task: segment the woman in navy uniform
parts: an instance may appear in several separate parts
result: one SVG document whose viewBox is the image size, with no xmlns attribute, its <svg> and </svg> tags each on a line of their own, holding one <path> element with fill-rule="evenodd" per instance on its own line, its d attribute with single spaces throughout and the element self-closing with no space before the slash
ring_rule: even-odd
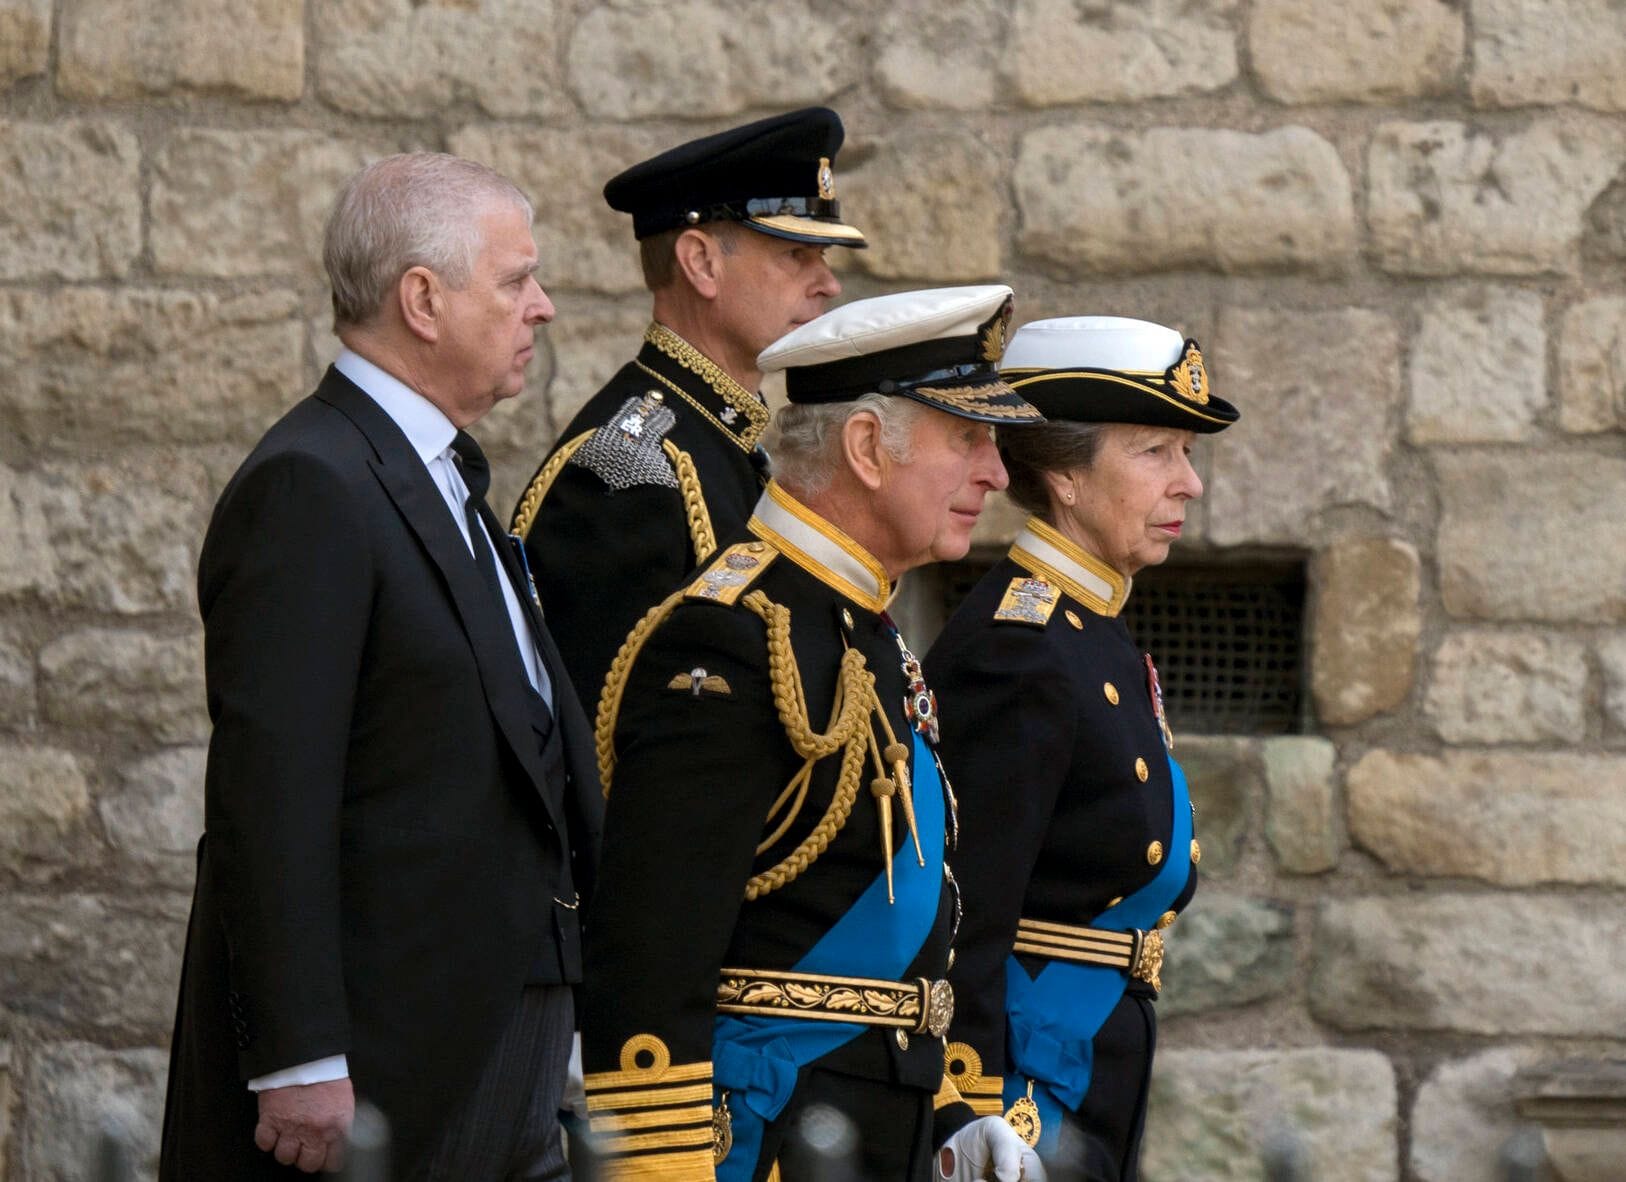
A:
<svg viewBox="0 0 1626 1182">
<path fill-rule="evenodd" d="M 1044 1155 L 1054 1152 L 1064 1120 L 1081 1131 L 1089 1180 L 1135 1179 L 1152 1056 L 1163 934 L 1193 894 L 1200 852 L 1151 657 L 1138 651 L 1119 615 L 1138 569 L 1164 561 L 1203 485 L 1188 460 L 1195 434 L 1219 431 L 1239 418 L 1235 408 L 1211 395 L 1197 344 L 1163 326 L 1111 316 L 1036 321 L 1015 333 L 1001 374 L 1047 417 L 1045 425 L 1001 427 L 998 438 L 1014 501 L 1032 515 L 1011 548 L 954 613 L 926 660 L 927 673 L 944 706 L 943 760 L 959 791 L 966 847 L 955 863 L 967 907 L 952 980 L 958 1003 L 947 1061 L 949 1074 L 975 1112 L 1002 1113 Z"/>
</svg>

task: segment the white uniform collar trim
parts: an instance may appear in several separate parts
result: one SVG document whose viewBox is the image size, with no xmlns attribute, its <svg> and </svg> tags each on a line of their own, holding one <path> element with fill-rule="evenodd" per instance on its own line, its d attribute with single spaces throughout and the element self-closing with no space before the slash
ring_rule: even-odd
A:
<svg viewBox="0 0 1626 1182">
<path fill-rule="evenodd" d="M 790 495 L 777 481 L 770 481 L 758 502 L 748 525 L 750 531 L 833 589 L 876 614 L 883 611 L 893 591 L 882 565 L 852 538 Z"/>
<path fill-rule="evenodd" d="M 1132 581 L 1086 551 L 1039 518 L 1030 517 L 1009 551 L 1009 556 L 1019 565 L 1038 577 L 1057 583 L 1065 592 L 1097 614 L 1110 617 L 1118 615 L 1130 592 Z"/>
</svg>

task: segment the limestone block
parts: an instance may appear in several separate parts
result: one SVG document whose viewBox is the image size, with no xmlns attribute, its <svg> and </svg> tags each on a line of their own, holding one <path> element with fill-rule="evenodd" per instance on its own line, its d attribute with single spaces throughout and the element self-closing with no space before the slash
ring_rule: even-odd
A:
<svg viewBox="0 0 1626 1182">
<path fill-rule="evenodd" d="M 1293 923 L 1290 909 L 1278 904 L 1201 890 L 1188 908 L 1165 933 L 1166 958 L 1162 973 L 1165 988 L 1158 1001 L 1159 1017 L 1244 1005 L 1278 995 L 1289 986 L 1293 968 Z"/>
<path fill-rule="evenodd" d="M 737 115 L 754 108 L 785 110 L 823 102 L 861 78 L 865 56 L 853 50 L 860 40 L 855 12 L 754 0 L 719 5 L 700 0 L 608 0 L 586 12 L 571 35 L 567 53 L 568 85 L 583 109 L 592 119 L 621 120 L 682 115 L 691 118 Z"/>
<path fill-rule="evenodd" d="M 111 124 L 73 119 L 38 124 L 0 120 L 0 280 L 51 279 L 76 280 L 123 277 L 141 252 L 140 150 L 135 136 Z"/>
<path fill-rule="evenodd" d="M 1237 78 L 1236 31 L 1237 0 L 1091 0 L 1087 4 L 1068 0 L 1016 0 L 1005 56 L 1011 88 L 1026 105 L 1036 107 L 1083 102 L 1128 102 L 1161 96 L 1213 91 L 1227 86 Z"/>
<path fill-rule="evenodd" d="M 1334 869 L 1341 849 L 1336 828 L 1334 770 L 1337 750 L 1329 741 L 1313 737 L 1285 736 L 1266 739 L 1261 746 L 1267 794 L 1266 835 L 1280 868 L 1287 873 L 1312 874 Z"/>
<path fill-rule="evenodd" d="M 1425 305 L 1411 357 L 1407 433 L 1410 441 L 1417 444 L 1519 442 L 1531 437 L 1535 417 L 1546 407 L 1546 340 L 1541 296 L 1529 292 L 1480 289 Z"/>
<path fill-rule="evenodd" d="M 1606 296 L 1583 300 L 1569 308 L 1563 316 L 1558 355 L 1558 418 L 1561 429 L 1577 434 L 1626 429 L 1626 299 Z"/>
<path fill-rule="evenodd" d="M 888 104 L 905 109 L 945 109 L 980 112 L 993 106 L 999 91 L 998 69 L 1009 8 L 998 0 L 964 0 L 954 5 L 941 5 L 928 0 L 905 0 L 884 6 L 878 15 L 876 82 Z"/>
<path fill-rule="evenodd" d="M 1389 272 L 1414 275 L 1491 274 L 1513 275 L 1574 274 L 1579 268 L 1579 247 L 1585 213 L 1622 164 L 1622 130 L 1597 121 L 1539 122 L 1517 132 L 1494 133 L 1453 121 L 1418 123 L 1387 122 L 1378 128 L 1368 149 L 1368 216 L 1378 265 Z"/>
<path fill-rule="evenodd" d="M 1249 13 L 1248 40 L 1254 70 L 1266 94 L 1285 103 L 1316 103 L 1346 101 L 1377 102 L 1454 92 L 1462 63 L 1465 35 L 1461 8 L 1444 0 L 1386 0 L 1354 5 L 1335 0 L 1256 0 Z"/>
<path fill-rule="evenodd" d="M 1536 104 L 1574 104 L 1606 112 L 1626 112 L 1626 77 L 1621 76 L 1620 63 L 1626 55 L 1626 26 L 1618 6 L 1609 0 L 1547 0 L 1535 20 L 1529 7 L 1518 0 L 1470 0 L 1474 36 L 1471 93 L 1478 106 L 1509 107 Z"/>
<path fill-rule="evenodd" d="M 199 741 L 208 735 L 208 719 L 205 711 L 201 636 L 165 637 L 137 631 L 92 628 L 66 634 L 45 646 L 40 653 L 41 693 L 44 717 L 59 726 L 80 728 L 86 733 L 135 735 L 165 743 Z"/>
<path fill-rule="evenodd" d="M 341 110 L 361 115 L 391 117 L 429 117 L 462 102 L 472 102 L 489 115 L 513 117 L 556 116 L 570 111 L 558 52 L 564 35 L 559 4 L 552 0 L 386 0 L 315 0 L 312 6 L 318 46 L 316 78 L 321 97 Z"/>
<path fill-rule="evenodd" d="M 583 302 L 573 315 L 563 315 L 547 330 L 557 362 L 548 389 L 549 410 L 554 436 L 563 436 L 581 407 L 641 348 L 643 334 L 651 320 L 649 300 L 639 295 L 617 302 L 596 301 L 590 304 Z"/>
<path fill-rule="evenodd" d="M 1582 643 L 1565 637 L 1472 630 L 1448 634 L 1435 656 L 1432 679 L 1426 699 L 1426 713 L 1443 739 L 1454 744 L 1491 744 L 1517 742 L 1579 743 L 1585 736 L 1587 670 Z"/>
<path fill-rule="evenodd" d="M 894 136 L 866 165 L 846 178 L 840 190 L 844 214 L 863 230 L 871 245 L 840 260 L 867 274 L 886 279 L 913 279 L 925 282 L 955 283 L 998 280 L 1003 272 L 1003 246 L 1009 206 L 1003 182 L 1005 171 L 991 145 L 981 140 L 947 141 L 937 133 Z"/>
<path fill-rule="evenodd" d="M 0 726 L 22 729 L 32 720 L 36 707 L 34 666 L 32 653 L 23 640 L 12 629 L 0 628 Z M 0 528 L 0 549 L 5 549 L 8 554 L 14 553 L 3 544 L 8 540 Z"/>
<path fill-rule="evenodd" d="M 0 742 L 0 864 L 9 869 L 21 858 L 46 854 L 86 816 L 90 802 L 86 778 L 75 757 L 68 751 Z"/>
<path fill-rule="evenodd" d="M 1441 455 L 1435 458 L 1441 514 L 1437 545 L 1442 600 L 1450 614 L 1466 618 L 1606 622 L 1626 621 L 1626 535 L 1616 527 L 1607 507 L 1626 504 L 1626 459 L 1603 455 L 1500 451 L 1490 454 Z"/>
<path fill-rule="evenodd" d="M 1420 1086 L 1411 1113 L 1411 1169 L 1420 1182 L 1459 1182 L 1464 1178 L 1491 1178 L 1503 1176 L 1498 1151 L 1521 1123 L 1510 1094 L 1515 1076 L 1520 1070 L 1543 1062 L 1543 1054 L 1530 1048 L 1500 1046 L 1461 1058 L 1446 1060 L 1433 1069 Z"/>
<path fill-rule="evenodd" d="M 302 96 L 304 73 L 304 6 L 301 0 L 78 0 L 62 7 L 57 77 L 58 91 L 69 97 L 83 99 L 129 99 L 190 93 L 222 94 L 235 98 L 295 101 Z"/>
<path fill-rule="evenodd" d="M 1601 922 L 1598 899 L 1503 893 L 1370 897 L 1324 903 L 1318 919 L 1309 996 L 1314 1016 L 1342 1030 L 1375 1029 L 1455 1032 L 1499 1036 L 1534 1034 L 1616 1037 L 1626 1021 L 1626 994 L 1617 985 L 1626 969 L 1626 951 L 1614 922 Z"/>
<path fill-rule="evenodd" d="M 1352 725 L 1404 703 L 1411 690 L 1422 623 L 1420 608 L 1421 567 L 1417 551 L 1407 543 L 1385 538 L 1359 538 L 1339 542 L 1321 552 L 1312 563 L 1312 583 L 1315 589 L 1311 643 L 1311 686 L 1319 718 L 1327 725 Z"/>
<path fill-rule="evenodd" d="M 1385 512 L 1392 498 L 1388 464 L 1395 444 L 1392 426 L 1402 401 L 1399 330 L 1392 318 L 1379 312 L 1353 308 L 1329 311 L 1222 310 L 1211 365 L 1218 388 L 1235 391 L 1246 410 L 1241 422 L 1214 441 L 1207 494 L 1209 538 L 1218 545 L 1258 543 L 1314 544 L 1317 514 L 1337 506 L 1362 505 Z"/>
<path fill-rule="evenodd" d="M 1262 774 L 1256 745 L 1249 740 L 1229 737 L 1188 735 L 1177 732 L 1174 754 L 1187 777 L 1192 801 L 1197 810 L 1194 832 L 1202 847 L 1201 870 L 1204 876 L 1224 877 L 1235 868 L 1246 835 L 1251 804 L 1262 796 Z"/>
<path fill-rule="evenodd" d="M 1372 750 L 1348 772 L 1349 819 L 1353 838 L 1398 873 L 1476 878 L 1499 885 L 1522 886 L 1548 882 L 1626 885 L 1626 867 L 1617 856 L 1626 838 L 1626 758 L 1562 753 L 1505 753 L 1449 750 L 1438 757 Z"/>
<path fill-rule="evenodd" d="M 154 265 L 160 273 L 225 277 L 264 275 L 310 278 L 321 276 L 321 230 L 340 186 L 373 155 L 359 146 L 322 133 L 300 130 L 244 131 L 193 128 L 177 131 L 155 152 L 150 203 L 152 215 L 151 245 Z"/>
<path fill-rule="evenodd" d="M 207 750 L 203 745 L 168 748 L 136 760 L 121 773 L 119 791 L 98 801 L 99 813 L 112 846 L 139 855 L 191 854 L 203 829 L 203 792 Z"/>
<path fill-rule="evenodd" d="M 135 1176 L 148 1179 L 156 1175 L 169 1055 L 167 1050 L 154 1047 L 117 1051 L 83 1042 L 61 1042 L 44 1047 L 35 1066 L 22 1123 L 24 1176 L 54 1182 L 98 1176 L 94 1169 L 98 1139 L 104 1127 L 114 1129 L 128 1149 Z"/>
<path fill-rule="evenodd" d="M 52 17 L 52 0 L 0 0 L 0 87 L 8 86 L 15 81 L 44 73 L 47 69 Z"/>
<path fill-rule="evenodd" d="M 1028 515 L 1002 492 L 993 494 L 985 499 L 983 511 L 973 529 L 972 548 L 974 553 L 1002 556 L 1024 526 Z"/>
<path fill-rule="evenodd" d="M 1397 1182 L 1398 1103 L 1395 1076 L 1388 1059 L 1378 1051 L 1318 1048 L 1230 1051 L 1160 1051 L 1152 1080 L 1141 1174 L 1149 1182 L 1201 1179 L 1205 1182 L 1251 1182 L 1266 1175 L 1260 1149 L 1271 1134 L 1290 1130 L 1309 1154 L 1309 1174 L 1317 1182 Z"/>
<path fill-rule="evenodd" d="M 644 289 L 630 217 L 610 209 L 601 195 L 605 181 L 620 171 L 675 144 L 681 135 L 656 135 L 645 128 L 589 127 L 573 130 L 469 126 L 451 136 L 449 151 L 482 162 L 513 179 L 536 205 L 537 217 L 533 228 L 541 262 L 540 281 L 545 289 L 565 288 L 627 293 Z M 570 315 L 568 301 L 559 318 L 566 322 Z"/>
<path fill-rule="evenodd" d="M 1333 145 L 1306 128 L 1291 126 L 1260 133 L 1162 126 L 1139 132 L 1078 123 L 1039 128 L 1022 136 L 1014 176 L 1021 251 L 1049 267 L 1080 273 L 1134 273 L 1176 269 L 1211 269 L 1230 274 L 1292 268 L 1330 274 L 1344 272 L 1355 256 L 1354 217 L 1349 177 Z"/>
<path fill-rule="evenodd" d="M 1600 644 L 1598 652 L 1605 683 L 1605 708 L 1611 724 L 1617 733 L 1626 730 L 1626 633 L 1608 638 Z"/>
<path fill-rule="evenodd" d="M 0 899 L 0 995 L 9 1011 L 59 1025 L 166 1041 L 173 1019 L 188 900 L 180 894 L 155 896 L 148 901 L 83 894 L 52 896 L 12 892 Z"/>
<path fill-rule="evenodd" d="M 250 445 L 277 416 L 304 394 L 303 332 L 292 316 L 298 305 L 292 292 L 225 297 L 212 293 L 77 287 L 45 292 L 22 290 L 0 293 L 0 369 L 12 375 L 7 398 L 0 405 L 0 428 L 36 454 L 139 442 L 163 446 L 225 440 Z"/>
<path fill-rule="evenodd" d="M 13 1067 L 11 1044 L 0 1040 L 0 1182 L 4 1182 L 6 1175 L 4 1163 L 8 1160 L 12 1126 L 12 1112 L 16 1090 L 12 1083 Z"/>
</svg>

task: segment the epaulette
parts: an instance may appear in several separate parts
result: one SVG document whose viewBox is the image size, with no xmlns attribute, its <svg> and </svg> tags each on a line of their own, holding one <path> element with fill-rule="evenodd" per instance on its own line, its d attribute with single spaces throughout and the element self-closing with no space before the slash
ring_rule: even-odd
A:
<svg viewBox="0 0 1626 1182">
<path fill-rule="evenodd" d="M 701 600 L 732 605 L 771 564 L 778 556 L 778 551 L 761 540 L 735 544 L 721 553 L 690 585 L 684 593 L 685 600 Z"/>
<path fill-rule="evenodd" d="M 993 617 L 996 621 L 1015 622 L 1040 627 L 1046 626 L 1060 599 L 1059 589 L 1044 580 L 1026 574 L 1012 579 Z"/>
<path fill-rule="evenodd" d="M 649 390 L 645 394 L 627 399 L 606 424 L 593 431 L 570 457 L 569 463 L 590 470 L 612 489 L 619 491 L 635 486 L 651 484 L 679 488 L 677 471 L 663 448 L 663 439 L 676 422 L 676 416 L 659 391 Z"/>
</svg>

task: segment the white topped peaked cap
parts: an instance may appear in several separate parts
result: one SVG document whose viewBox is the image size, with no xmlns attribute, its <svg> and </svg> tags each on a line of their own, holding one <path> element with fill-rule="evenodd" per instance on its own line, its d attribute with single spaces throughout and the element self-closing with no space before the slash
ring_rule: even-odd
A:
<svg viewBox="0 0 1626 1182">
<path fill-rule="evenodd" d="M 1159 374 L 1180 360 L 1186 339 L 1176 330 L 1145 320 L 1108 316 L 1078 316 L 1033 321 L 1018 329 L 1004 355 L 1001 370 L 1020 368 L 1086 368 Z"/>
<path fill-rule="evenodd" d="M 963 417 L 992 422 L 1039 421 L 1041 416 L 1001 379 L 997 365 L 1004 351 L 1012 304 L 1012 289 L 1003 285 L 978 285 L 897 293 L 848 303 L 794 330 L 759 354 L 758 367 L 765 375 L 784 371 L 787 398 L 794 403 L 848 402 L 870 393 L 902 396 Z"/>
</svg>

